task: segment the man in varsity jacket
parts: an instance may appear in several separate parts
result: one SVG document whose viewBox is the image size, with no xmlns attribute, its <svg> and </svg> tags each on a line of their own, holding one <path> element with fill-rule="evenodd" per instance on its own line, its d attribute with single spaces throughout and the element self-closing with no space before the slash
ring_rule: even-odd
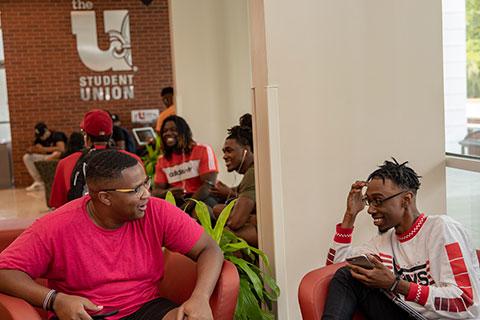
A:
<svg viewBox="0 0 480 320">
<path fill-rule="evenodd" d="M 327 264 L 342 262 L 347 258 L 365 254 L 374 266 L 371 270 L 349 263 L 347 267 L 340 268 L 333 278 L 329 288 L 323 319 L 351 319 L 355 310 L 359 309 L 370 319 L 410 319 L 404 309 L 414 309 L 426 319 L 480 319 L 480 271 L 477 257 L 466 233 L 459 223 L 444 215 L 428 216 L 419 212 L 416 206 L 416 195 L 420 185 L 419 176 L 404 163 L 399 165 L 394 158 L 394 162 L 386 161 L 364 181 L 358 181 L 352 184 L 347 200 L 347 206 L 342 223 L 337 225 L 333 245 L 328 255 Z M 380 232 L 367 243 L 359 247 L 351 248 L 351 242 L 355 219 L 366 205 L 375 225 Z M 401 299 L 396 305 L 387 295 L 393 293 Z M 407 305 L 403 309 L 398 305 Z"/>
</svg>

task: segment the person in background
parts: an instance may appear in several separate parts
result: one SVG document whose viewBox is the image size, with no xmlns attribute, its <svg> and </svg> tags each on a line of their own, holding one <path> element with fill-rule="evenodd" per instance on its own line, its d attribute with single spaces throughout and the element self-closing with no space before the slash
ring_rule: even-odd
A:
<svg viewBox="0 0 480 320">
<path fill-rule="evenodd" d="M 323 319 L 351 319 L 356 309 L 360 308 L 367 319 L 410 319 L 411 309 L 418 315 L 427 319 L 480 319 L 480 272 L 478 258 L 469 238 L 462 225 L 445 215 L 426 215 L 418 210 L 416 202 L 420 176 L 405 163 L 399 164 L 394 158 L 393 161 L 386 161 L 364 181 L 357 181 L 352 184 L 347 199 L 347 205 L 342 222 L 337 225 L 333 245 L 328 253 L 327 264 L 342 262 L 349 258 L 364 254 L 371 266 L 350 263 L 337 271 L 330 283 Z M 351 247 L 352 235 L 356 218 L 367 205 L 373 223 L 378 229 L 378 233 L 368 242 L 358 247 Z"/>
<path fill-rule="evenodd" d="M 162 100 L 166 108 L 162 111 L 157 119 L 155 129 L 158 134 L 160 134 L 161 128 L 163 123 L 166 118 L 172 115 L 176 115 L 176 107 L 174 103 L 174 89 L 171 87 L 166 87 L 162 89 L 161 94 Z"/>
<path fill-rule="evenodd" d="M 32 191 L 44 188 L 44 184 L 37 169 L 34 165 L 35 161 L 59 159 L 66 149 L 67 137 L 63 132 L 50 130 L 44 122 L 38 122 L 35 126 L 35 138 L 33 146 L 27 148 L 27 152 L 23 157 L 23 161 L 30 175 L 34 180 L 32 184 L 25 189 L 28 191 Z"/>
<path fill-rule="evenodd" d="M 10 246 L 0 253 L 0 292 L 18 297 L 35 306 L 48 310 L 50 319 L 54 314 L 60 319 L 91 319 L 91 315 L 120 311 L 107 319 L 114 320 L 124 319 L 133 320 L 175 320 L 179 319 L 200 320 L 214 320 L 209 301 L 222 268 L 223 254 L 216 242 L 193 219 L 176 207 L 161 199 L 150 197 L 150 179 L 146 176 L 143 166 L 134 158 L 121 150 L 109 149 L 96 152 L 86 165 L 86 178 L 89 194 L 73 201 L 39 219 L 16 239 Z M 197 276 L 195 289 L 181 306 L 161 296 L 157 285 L 164 276 L 164 247 L 171 251 L 178 252 L 197 262 Z M 32 279 L 42 277 L 48 279 L 48 287 L 39 284 Z"/>
<path fill-rule="evenodd" d="M 108 148 L 109 141 L 113 130 L 113 123 L 111 117 L 106 111 L 98 109 L 93 109 L 86 113 L 81 124 L 86 148 L 80 151 L 78 151 L 59 161 L 57 166 L 50 196 L 49 205 L 54 208 L 58 208 L 73 199 L 80 196 L 83 192 L 85 184 L 85 180 L 83 174 L 83 166 L 92 152 Z M 142 163 L 141 159 L 136 155 L 120 149 L 120 151 L 130 155 Z M 76 189 L 80 189 L 79 193 Z"/>
<path fill-rule="evenodd" d="M 67 148 L 66 152 L 62 155 L 62 159 L 67 157 L 72 154 L 83 150 L 85 145 L 84 136 L 81 132 L 74 131 L 68 138 Z"/>
<path fill-rule="evenodd" d="M 133 139 L 130 134 L 126 128 L 121 127 L 121 122 L 119 116 L 116 114 L 111 114 L 111 116 L 113 123 L 112 139 L 114 142 L 117 149 L 125 150 L 134 154 L 136 150 Z"/>
<path fill-rule="evenodd" d="M 226 225 L 238 236 L 244 239 L 252 246 L 258 246 L 258 241 L 256 215 L 255 175 L 254 171 L 253 138 L 251 128 L 247 126 L 234 126 L 228 130 L 228 134 L 223 147 L 224 158 L 228 172 L 236 171 L 244 176 L 238 186 L 231 188 L 220 181 L 216 182 L 215 186 L 211 188 L 211 194 L 221 200 L 225 204 L 218 204 L 213 207 L 213 213 L 217 218 L 221 212 L 229 201 L 237 198 Z"/>
<path fill-rule="evenodd" d="M 187 212 L 191 212 L 195 205 L 193 201 L 186 201 L 186 198 L 191 198 L 205 202 L 209 206 L 213 207 L 216 201 L 210 194 L 210 187 L 214 185 L 218 172 L 217 158 L 216 158 L 212 148 L 208 145 L 196 143 L 193 139 L 191 130 L 185 119 L 174 115 L 166 118 L 160 130 L 161 134 L 163 154 L 158 159 L 155 170 L 154 186 L 153 195 L 164 198 L 168 190 L 175 196 L 178 206 L 185 208 Z"/>
</svg>

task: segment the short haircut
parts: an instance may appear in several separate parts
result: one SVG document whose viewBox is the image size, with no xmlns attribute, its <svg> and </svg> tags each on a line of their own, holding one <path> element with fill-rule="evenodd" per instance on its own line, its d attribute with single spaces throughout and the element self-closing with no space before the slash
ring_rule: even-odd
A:
<svg viewBox="0 0 480 320">
<path fill-rule="evenodd" d="M 164 156 L 168 159 L 170 159 L 174 151 L 179 151 L 184 154 L 189 154 L 195 144 L 192 136 L 192 132 L 186 120 L 179 116 L 175 115 L 171 115 L 164 120 L 161 127 L 160 132 L 161 137 L 162 141 L 162 148 L 164 152 Z M 177 139 L 177 145 L 173 147 L 168 147 L 163 139 L 163 135 L 165 124 L 171 121 L 174 122 L 176 126 L 178 134 Z"/>
<path fill-rule="evenodd" d="M 161 92 L 161 96 L 163 96 L 167 94 L 172 94 L 173 96 L 174 92 L 174 89 L 171 87 L 166 87 L 162 89 Z"/>
<path fill-rule="evenodd" d="M 138 160 L 125 153 L 114 149 L 105 149 L 96 151 L 92 154 L 91 158 L 87 160 L 86 173 L 85 173 L 87 184 L 99 182 L 100 183 L 120 178 L 122 171 L 128 168 L 133 167 L 138 164 Z"/>
<path fill-rule="evenodd" d="M 392 157 L 393 162 L 387 160 L 376 170 L 369 175 L 367 181 L 371 181 L 372 179 L 377 178 L 382 179 L 384 183 L 386 179 L 389 179 L 399 187 L 405 189 L 412 191 L 415 195 L 421 184 L 419 180 L 421 177 L 412 169 L 406 165 L 408 161 L 399 164 L 396 159 Z"/>
<path fill-rule="evenodd" d="M 252 130 L 250 127 L 244 126 L 239 126 L 237 125 L 227 130 L 228 135 L 226 139 L 232 139 L 236 140 L 239 145 L 244 146 L 249 146 L 252 152 L 253 152 L 253 137 Z"/>
</svg>

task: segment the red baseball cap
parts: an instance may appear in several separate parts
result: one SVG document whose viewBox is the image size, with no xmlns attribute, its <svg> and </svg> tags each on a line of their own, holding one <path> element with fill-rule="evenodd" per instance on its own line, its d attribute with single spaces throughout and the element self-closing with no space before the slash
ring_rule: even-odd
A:
<svg viewBox="0 0 480 320">
<path fill-rule="evenodd" d="M 113 123 L 110 115 L 106 111 L 99 109 L 93 109 L 86 113 L 82 122 L 81 123 L 81 128 L 88 134 L 92 136 L 102 136 L 111 135 L 113 128 Z"/>
</svg>

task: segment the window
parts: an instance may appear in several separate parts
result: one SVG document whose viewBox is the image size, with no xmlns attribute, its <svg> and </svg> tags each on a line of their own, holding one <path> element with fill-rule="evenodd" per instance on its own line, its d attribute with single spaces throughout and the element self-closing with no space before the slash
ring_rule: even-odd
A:
<svg viewBox="0 0 480 320">
<path fill-rule="evenodd" d="M 443 0 L 443 42 L 444 76 L 445 134 L 445 147 L 447 155 L 446 183 L 447 187 L 447 214 L 464 225 L 472 238 L 475 247 L 480 249 L 480 0 Z"/>
</svg>

